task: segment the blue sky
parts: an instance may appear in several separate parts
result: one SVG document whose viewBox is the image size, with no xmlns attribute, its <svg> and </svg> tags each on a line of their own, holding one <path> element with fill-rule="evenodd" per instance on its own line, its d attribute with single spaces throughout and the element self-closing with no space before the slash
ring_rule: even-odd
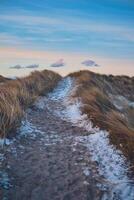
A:
<svg viewBox="0 0 134 200">
<path fill-rule="evenodd" d="M 43 0 L 45 1 L 37 0 L 1 0 L 0 7 L 0 52 L 8 52 L 4 54 L 9 55 L 13 48 L 15 49 L 13 57 L 7 56 L 6 62 L 3 56 L 0 57 L 0 68 L 13 64 L 31 64 L 32 60 L 32 56 L 29 58 L 23 54 L 28 51 L 35 52 L 52 52 L 53 55 L 55 51 L 57 59 L 64 59 L 62 53 L 70 54 L 86 55 L 83 58 L 89 59 L 102 58 L 98 61 L 107 60 L 120 60 L 123 71 L 125 67 L 129 69 L 131 64 L 130 75 L 133 71 L 134 51 L 134 2 L 131 0 L 96 0 L 92 1 L 88 0 Z M 43 65 L 48 64 L 48 63 L 38 58 L 34 60 Z M 21 51 L 20 56 L 15 57 L 15 52 L 17 52 Z M 52 62 L 56 61 L 56 57 L 52 57 Z M 102 67 L 106 64 L 102 61 Z M 123 59 L 125 63 L 124 67 L 123 63 Z M 125 69 L 124 73 L 128 70 Z M 60 55 L 57 55 L 58 51 Z"/>
</svg>

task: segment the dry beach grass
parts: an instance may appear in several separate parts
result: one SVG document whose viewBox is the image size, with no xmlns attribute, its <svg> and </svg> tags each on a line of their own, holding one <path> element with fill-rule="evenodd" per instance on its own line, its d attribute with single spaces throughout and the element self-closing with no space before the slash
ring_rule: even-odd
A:
<svg viewBox="0 0 134 200">
<path fill-rule="evenodd" d="M 87 115 L 89 119 L 93 122 L 94 126 L 97 126 L 104 130 L 109 131 L 111 141 L 119 147 L 129 159 L 134 160 L 133 156 L 134 150 L 134 124 L 133 120 L 134 114 L 134 107 L 126 106 L 125 104 L 121 110 L 116 107 L 114 103 L 114 98 L 120 95 L 132 102 L 134 101 L 134 77 L 120 76 L 111 76 L 97 74 L 89 71 L 80 71 L 68 75 L 75 78 L 75 82 L 78 87 L 72 98 L 80 98 L 83 104 L 82 112 Z M 55 87 L 57 83 L 61 78 L 61 76 L 54 72 L 46 70 L 42 71 L 43 72 L 36 71 L 32 73 L 27 77 L 15 80 L 6 81 L 0 85 L 0 137 L 10 136 L 18 126 L 20 122 L 25 110 L 36 100 L 38 96 L 44 95 Z"/>
<path fill-rule="evenodd" d="M 5 82 L 10 80 L 10 78 L 6 78 L 0 75 L 0 84 L 6 83 Z"/>
<path fill-rule="evenodd" d="M 16 128 L 20 122 L 25 110 L 29 106 L 35 101 L 38 96 L 43 95 L 44 95 L 49 91 L 54 88 L 54 87 L 60 79 L 62 77 L 56 73 L 51 71 L 45 70 L 40 72 L 38 71 L 32 72 L 29 76 L 15 80 L 6 81 L 4 84 L 0 85 L 0 135 L 1 137 L 10 136 L 11 132 L 13 133 L 13 132 Z"/>
<path fill-rule="evenodd" d="M 134 102 L 134 77 L 120 76 L 115 76 L 109 75 L 111 76 L 97 74 L 89 71 L 81 71 L 70 74 L 70 76 L 75 78 L 77 87 L 78 86 L 73 98 L 77 98 L 79 97 L 84 105 L 82 111 L 85 115 L 86 113 L 88 117 L 92 121 L 94 125 L 100 127 L 101 129 L 109 131 L 111 141 L 119 147 L 124 153 L 130 159 L 134 161 L 134 156 L 133 158 L 134 150 L 134 125 L 133 121 L 134 113 L 134 106 L 127 107 L 123 106 L 121 110 L 117 108 L 114 104 L 113 99 L 109 98 L 112 94 L 113 98 L 120 95 Z"/>
</svg>

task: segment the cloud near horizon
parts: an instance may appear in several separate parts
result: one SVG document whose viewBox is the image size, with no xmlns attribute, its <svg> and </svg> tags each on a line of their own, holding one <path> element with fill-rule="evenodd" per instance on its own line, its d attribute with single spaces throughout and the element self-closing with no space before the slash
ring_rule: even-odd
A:
<svg viewBox="0 0 134 200">
<path fill-rule="evenodd" d="M 40 66 L 38 64 L 34 64 L 25 66 L 22 66 L 18 64 L 19 65 L 16 65 L 8 68 L 13 69 L 21 69 L 30 68 L 31 69 L 38 68 Z"/>
<path fill-rule="evenodd" d="M 95 61 L 91 60 L 86 60 L 84 61 L 80 64 L 90 67 L 99 67 L 101 65 L 98 65 Z"/>
<path fill-rule="evenodd" d="M 24 68 L 20 65 L 16 65 L 8 68 L 12 69 L 20 69 Z"/>
<path fill-rule="evenodd" d="M 49 66 L 51 67 L 61 67 L 65 66 L 64 60 L 62 59 L 60 59 L 54 63 Z"/>
<path fill-rule="evenodd" d="M 34 65 L 29 65 L 24 68 L 30 68 L 35 69 L 33 68 L 38 68 L 40 66 L 37 64 L 32 64 Z"/>
</svg>

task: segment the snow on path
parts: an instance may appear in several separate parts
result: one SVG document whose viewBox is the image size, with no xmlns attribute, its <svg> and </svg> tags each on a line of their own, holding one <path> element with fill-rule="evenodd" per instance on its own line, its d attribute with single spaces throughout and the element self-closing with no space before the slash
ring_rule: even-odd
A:
<svg viewBox="0 0 134 200">
<path fill-rule="evenodd" d="M 61 81 L 59 82 L 57 86 L 53 91 L 53 92 L 48 95 L 50 99 L 55 100 L 61 100 L 66 97 L 67 97 L 67 96 L 72 88 L 73 82 L 71 78 L 70 77 L 66 77 L 68 78 L 65 78 Z"/>
<path fill-rule="evenodd" d="M 127 175 L 127 169 L 129 168 L 129 164 L 126 160 L 124 156 L 122 155 L 121 151 L 117 150 L 114 146 L 110 144 L 109 139 L 109 134 L 107 131 L 103 131 L 98 128 L 93 128 L 92 122 L 88 119 L 86 115 L 82 115 L 81 110 L 82 104 L 80 100 L 76 98 L 71 98 L 71 96 L 76 89 L 75 85 L 75 81 L 69 77 L 67 77 L 60 82 L 53 92 L 48 95 L 51 100 L 58 101 L 64 105 L 65 109 L 60 111 L 60 110 L 56 111 L 56 114 L 63 119 L 63 118 L 68 121 L 71 122 L 77 126 L 83 128 L 90 133 L 88 136 L 79 136 L 75 137 L 76 144 L 80 144 L 84 146 L 89 150 L 92 160 L 97 162 L 99 174 L 105 178 L 105 182 L 104 186 L 108 186 L 111 190 L 111 195 L 108 199 L 110 200 L 114 199 L 127 200 L 134 200 L 134 180 L 130 180 Z M 107 197 L 103 198 L 107 199 Z"/>
</svg>

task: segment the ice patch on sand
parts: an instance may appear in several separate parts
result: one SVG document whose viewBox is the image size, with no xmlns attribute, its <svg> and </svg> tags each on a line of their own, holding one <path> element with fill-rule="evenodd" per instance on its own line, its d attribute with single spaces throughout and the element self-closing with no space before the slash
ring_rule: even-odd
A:
<svg viewBox="0 0 134 200">
<path fill-rule="evenodd" d="M 31 123 L 27 120 L 23 120 L 25 121 L 22 121 L 21 126 L 19 130 L 20 130 L 20 132 L 19 136 L 22 136 L 27 137 L 28 136 L 34 139 L 36 138 L 37 134 L 38 133 L 42 134 L 43 132 L 38 129 L 36 128 L 38 127 L 36 127 Z"/>
<path fill-rule="evenodd" d="M 3 147 L 5 145 L 10 145 L 12 142 L 12 140 L 6 138 L 2 138 L 1 140 L 0 138 L 0 146 Z"/>
<path fill-rule="evenodd" d="M 11 187 L 10 181 L 8 175 L 5 171 L 0 171 L 0 187 L 4 188 L 5 189 L 9 189 L 9 187 Z"/>
<path fill-rule="evenodd" d="M 41 139 L 41 143 L 45 146 L 57 145 L 55 144 L 59 143 L 62 143 L 63 141 L 61 137 L 60 138 L 60 134 L 55 134 L 57 133 L 52 134 L 50 133 L 48 134 L 47 132 L 45 135 L 44 133 L 44 137 Z"/>
<path fill-rule="evenodd" d="M 83 172 L 85 176 L 89 176 L 90 175 L 90 171 L 88 167 L 84 167 Z"/>
</svg>

